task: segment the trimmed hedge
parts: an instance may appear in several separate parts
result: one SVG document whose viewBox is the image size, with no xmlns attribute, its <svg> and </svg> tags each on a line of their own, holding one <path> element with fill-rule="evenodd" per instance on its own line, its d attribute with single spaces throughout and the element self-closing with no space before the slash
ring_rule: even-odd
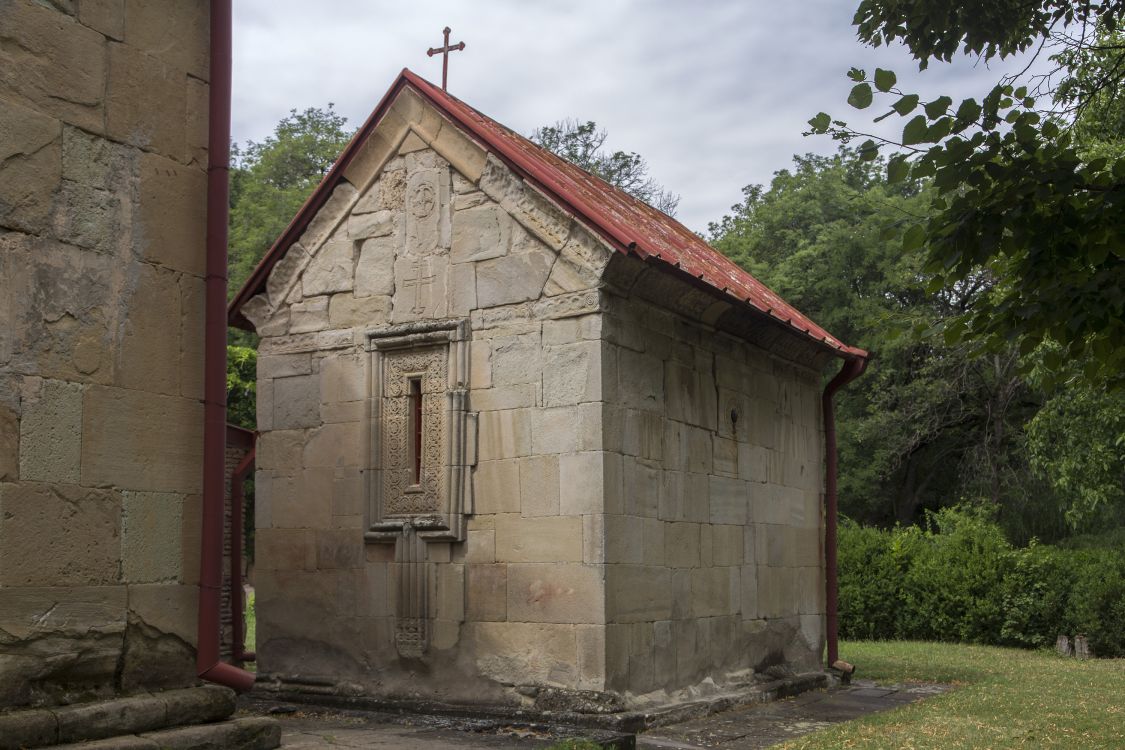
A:
<svg viewBox="0 0 1125 750">
<path fill-rule="evenodd" d="M 1125 551 L 1120 546 L 1063 548 L 1034 543 L 1019 549 L 1008 544 L 1000 527 L 973 509 L 948 508 L 929 515 L 928 528 L 900 527 L 887 531 L 842 521 L 839 536 L 839 587 L 840 635 L 849 639 L 897 639 L 951 641 L 1036 648 L 1052 645 L 1059 634 L 1085 634 L 1096 656 L 1125 657 Z"/>
</svg>

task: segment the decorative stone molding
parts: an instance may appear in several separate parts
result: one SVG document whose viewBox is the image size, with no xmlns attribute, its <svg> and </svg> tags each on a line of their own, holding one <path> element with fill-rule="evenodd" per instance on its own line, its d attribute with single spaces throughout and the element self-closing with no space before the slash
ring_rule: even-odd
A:
<svg viewBox="0 0 1125 750">
<path fill-rule="evenodd" d="M 366 332 L 370 366 L 369 393 L 370 412 L 367 483 L 368 508 L 365 540 L 378 543 L 395 543 L 408 525 L 424 541 L 462 541 L 465 537 L 465 516 L 472 511 L 470 471 L 476 460 L 477 417 L 468 410 L 469 374 L 469 325 L 467 319 L 412 322 Z M 419 425 L 411 429 L 411 387 L 421 403 L 418 408 Z M 417 449 L 413 444 L 416 429 L 420 431 Z"/>
</svg>

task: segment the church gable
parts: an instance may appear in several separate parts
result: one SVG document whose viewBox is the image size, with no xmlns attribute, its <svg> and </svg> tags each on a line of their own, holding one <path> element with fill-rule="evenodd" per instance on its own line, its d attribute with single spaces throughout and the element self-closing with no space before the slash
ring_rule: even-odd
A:
<svg viewBox="0 0 1125 750">
<path fill-rule="evenodd" d="M 360 326 L 468 316 L 475 309 L 517 304 L 596 287 L 613 251 L 566 213 L 526 183 L 406 88 L 360 147 L 322 207 L 274 265 L 262 292 L 243 305 L 242 313 L 262 335 L 272 336 Z"/>
</svg>

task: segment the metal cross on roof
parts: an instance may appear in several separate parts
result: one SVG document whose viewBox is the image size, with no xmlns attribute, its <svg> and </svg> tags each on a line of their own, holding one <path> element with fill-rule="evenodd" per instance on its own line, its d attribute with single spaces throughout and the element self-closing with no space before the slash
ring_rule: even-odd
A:
<svg viewBox="0 0 1125 750">
<path fill-rule="evenodd" d="M 427 55 L 431 57 L 437 54 L 442 54 L 443 58 L 442 81 L 442 91 L 447 90 L 448 54 L 452 51 L 464 50 L 466 45 L 463 41 L 453 45 L 450 45 L 449 41 L 451 30 L 448 26 L 443 29 L 444 41 L 444 46 L 437 48 L 431 48 L 427 51 Z"/>
</svg>

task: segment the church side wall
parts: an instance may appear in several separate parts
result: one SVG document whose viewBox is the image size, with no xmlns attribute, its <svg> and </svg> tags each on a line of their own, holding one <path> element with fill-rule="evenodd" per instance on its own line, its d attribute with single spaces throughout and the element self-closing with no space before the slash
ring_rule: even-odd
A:
<svg viewBox="0 0 1125 750">
<path fill-rule="evenodd" d="M 258 363 L 258 454 L 256 492 L 257 655 L 262 682 L 317 683 L 383 696 L 505 703 L 528 700 L 509 689 L 520 684 L 599 690 L 604 686 L 604 586 L 601 527 L 593 521 L 600 505 L 602 472 L 599 294 L 593 289 L 609 252 L 495 161 L 463 143 L 464 163 L 478 164 L 461 172 L 419 138 L 419 133 L 449 149 L 456 136 L 424 111 L 412 110 L 408 91 L 385 120 L 413 122 L 409 135 L 380 129 L 367 148 L 392 143 L 385 166 L 372 156 L 373 175 L 352 172 L 270 278 L 269 291 L 247 306 L 262 338 Z M 389 423 L 371 419 L 375 360 L 365 337 L 393 326 L 438 319 L 468 319 L 469 409 L 478 417 L 465 541 L 425 543 L 424 584 L 407 576 L 409 548 L 395 532 L 384 542 L 364 541 L 372 520 L 367 504 L 372 482 L 382 482 L 370 446 Z M 422 656 L 404 656 L 395 643 L 405 614 L 424 611 L 428 643 Z"/>
<path fill-rule="evenodd" d="M 606 469 L 607 665 L 609 687 L 636 696 L 661 691 L 658 696 L 699 684 L 708 677 L 719 683 L 735 683 L 774 665 L 816 669 L 823 641 L 824 600 L 821 495 L 823 471 L 819 376 L 730 336 L 634 297 L 614 299 L 605 320 L 603 363 L 616 374 L 617 387 L 606 403 L 605 422 L 610 459 Z M 664 276 L 654 297 L 671 307 L 689 290 Z"/>
<path fill-rule="evenodd" d="M 208 30 L 207 3 L 175 0 L 137 0 L 52 3 L 12 0 L 0 4 L 0 633 L 0 706 L 63 702 L 137 688 L 186 685 L 194 681 L 202 438 L 202 379 Z"/>
</svg>

